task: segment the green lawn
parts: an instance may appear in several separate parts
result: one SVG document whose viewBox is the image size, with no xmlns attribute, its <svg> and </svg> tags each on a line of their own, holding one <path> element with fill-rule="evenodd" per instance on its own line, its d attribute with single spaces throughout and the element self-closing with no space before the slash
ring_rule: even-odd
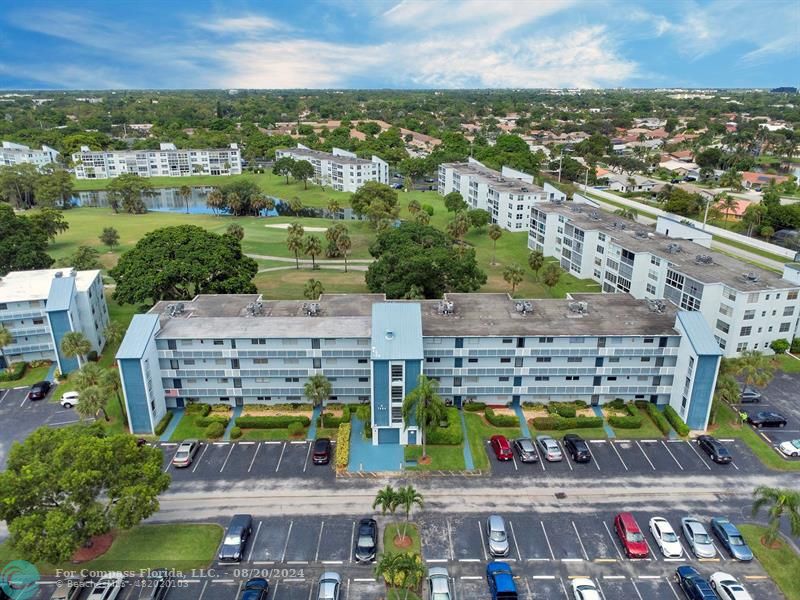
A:
<svg viewBox="0 0 800 600">
<path fill-rule="evenodd" d="M 300 299 L 304 297 L 304 289 L 308 279 L 315 279 L 321 282 L 326 293 L 368 293 L 363 271 L 351 271 L 346 274 L 342 271 L 322 269 L 314 270 L 305 267 L 298 270 L 293 269 L 258 273 L 253 280 L 259 291 L 268 299 Z"/>
<path fill-rule="evenodd" d="M 196 424 L 196 420 L 202 416 L 194 414 L 184 414 L 170 438 L 170 442 L 177 442 L 189 439 L 199 439 L 201 440 L 206 438 L 206 431 L 207 427 L 201 427 Z"/>
<path fill-rule="evenodd" d="M 407 524 L 405 531 L 406 535 L 410 536 L 412 541 L 411 546 L 404 548 L 396 547 L 394 541 L 398 534 L 403 531 L 404 522 L 404 516 L 398 511 L 396 517 L 399 522 L 390 524 L 385 527 L 383 537 L 384 553 L 407 552 L 421 554 L 421 547 L 419 533 L 416 526 L 413 522 Z"/>
<path fill-rule="evenodd" d="M 223 534 L 222 527 L 214 524 L 171 524 L 167 525 L 143 525 L 118 533 L 112 546 L 106 554 L 94 560 L 82 564 L 78 567 L 70 562 L 58 567 L 51 565 L 37 565 L 41 574 L 53 573 L 58 568 L 70 571 L 77 568 L 93 570 L 136 570 L 161 567 L 179 570 L 185 570 L 207 567 L 212 561 Z M 7 542 L 0 546 L 0 563 L 4 564 L 19 557 Z"/>
<path fill-rule="evenodd" d="M 20 379 L 13 381 L 0 382 L 0 389 L 6 389 L 32 385 L 33 384 L 46 378 L 46 377 L 51 365 L 47 365 L 39 367 L 33 368 L 28 368 L 24 374 Z"/>
<path fill-rule="evenodd" d="M 427 445 L 426 449 L 427 455 L 432 459 L 430 464 L 418 464 L 414 466 L 407 466 L 406 470 L 418 471 L 433 470 L 442 470 L 461 471 L 466 468 L 464 459 L 462 446 Z M 405 460 L 418 460 L 422 455 L 422 446 L 405 446 Z"/>
<path fill-rule="evenodd" d="M 773 357 L 773 359 L 779 369 L 786 373 L 800 373 L 800 360 L 787 355 L 777 355 Z"/>
<path fill-rule="evenodd" d="M 485 421 L 482 414 L 465 411 L 464 414 L 467 432 L 467 439 L 469 443 L 475 468 L 481 470 L 489 469 L 489 460 L 486 441 L 492 436 L 497 434 L 504 435 L 510 440 L 521 436 L 521 429 L 518 427 L 501 428 L 492 426 Z"/>
<path fill-rule="evenodd" d="M 797 575 L 800 571 L 800 556 L 789 546 L 783 541 L 779 541 L 779 547 L 774 549 L 763 546 L 760 541 L 766 529 L 762 526 L 749 524 L 743 524 L 738 526 L 745 539 L 756 557 L 768 574 L 772 578 L 788 600 L 800 600 L 800 580 Z"/>
</svg>

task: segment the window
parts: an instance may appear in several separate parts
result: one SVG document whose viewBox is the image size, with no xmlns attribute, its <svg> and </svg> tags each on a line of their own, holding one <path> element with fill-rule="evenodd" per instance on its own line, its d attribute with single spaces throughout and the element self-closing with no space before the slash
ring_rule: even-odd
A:
<svg viewBox="0 0 800 600">
<path fill-rule="evenodd" d="M 554 338 L 552 337 L 539 337 L 537 342 L 541 344 L 546 343 L 553 343 Z"/>
<path fill-rule="evenodd" d="M 608 378 L 607 376 L 607 381 L 616 381 L 617 379 L 617 377 L 615 376 L 609 376 Z"/>
<path fill-rule="evenodd" d="M 359 358 L 358 360 L 358 364 L 366 364 L 368 361 L 368 359 L 364 358 Z"/>
<path fill-rule="evenodd" d="M 187 366 L 195 365 L 195 359 L 184 359 L 184 365 Z"/>
<path fill-rule="evenodd" d="M 535 381 L 548 381 L 551 379 L 547 376 L 535 376 Z"/>
<path fill-rule="evenodd" d="M 787 297 L 788 300 L 797 300 L 798 296 L 798 292 L 799 291 L 796 290 L 788 292 Z M 1 309 L 3 307 L 1 306 L 0 306 Z"/>
<path fill-rule="evenodd" d="M 794 311 L 794 306 L 789 306 L 785 307 L 783 312 L 783 316 L 789 316 L 793 315 Z"/>
<path fill-rule="evenodd" d="M 507 382 L 509 381 L 509 377 L 507 376 L 502 376 L 498 378 L 500 382 Z"/>
<path fill-rule="evenodd" d="M 269 363 L 269 359 L 265 358 L 254 358 L 253 360 L 253 364 L 267 364 Z"/>
<path fill-rule="evenodd" d="M 321 369 L 321 359 L 319 358 L 313 358 L 312 361 L 312 368 L 317 369 Z"/>
<path fill-rule="evenodd" d="M 440 357 L 427 357 L 426 360 L 427 363 L 438 363 L 441 361 Z"/>
<path fill-rule="evenodd" d="M 297 377 L 286 377 L 285 380 L 285 382 L 290 383 L 297 383 L 299 382 L 299 378 Z"/>
<path fill-rule="evenodd" d="M 265 345 L 266 343 L 266 339 L 264 338 L 255 338 L 251 339 L 251 344 L 254 345 Z"/>
<path fill-rule="evenodd" d="M 359 377 L 358 380 L 360 382 L 368 382 L 369 378 L 367 377 Z"/>
<path fill-rule="evenodd" d="M 752 328 L 753 327 L 747 326 L 741 328 L 740 332 L 740 336 L 748 336 L 751 334 Z"/>
<path fill-rule="evenodd" d="M 718 319 L 716 322 L 716 328 L 724 333 L 728 333 L 730 329 L 729 324 L 723 321 Z"/>
<path fill-rule="evenodd" d="M 566 376 L 565 379 L 567 381 L 575 381 L 579 380 L 579 376 Z"/>
<path fill-rule="evenodd" d="M 742 342 L 737 345 L 736 352 L 741 352 L 747 350 L 748 344 L 747 342 Z"/>
<path fill-rule="evenodd" d="M 513 339 L 511 338 L 503 338 L 502 341 L 503 344 L 509 344 L 513 343 Z"/>
<path fill-rule="evenodd" d="M 780 327 L 779 328 L 779 332 L 784 333 L 789 331 L 790 329 L 790 323 L 781 323 Z"/>
<path fill-rule="evenodd" d="M 609 363 L 618 363 L 620 362 L 620 358 L 618 357 L 609 357 L 608 360 Z"/>
<path fill-rule="evenodd" d="M 523 366 L 523 358 L 521 357 L 515 357 L 514 362 L 514 366 L 518 368 Z"/>
<path fill-rule="evenodd" d="M 754 319 L 755 315 L 755 310 L 750 309 L 752 310 L 747 310 L 745 311 L 743 316 L 743 320 L 750 320 Z"/>
<path fill-rule="evenodd" d="M 583 357 L 568 357 L 567 360 L 568 363 L 581 363 L 583 359 L 581 358 Z"/>
<path fill-rule="evenodd" d="M 650 344 L 654 343 L 654 338 L 644 338 L 643 342 L 646 344 Z"/>
<path fill-rule="evenodd" d="M 506 357 L 507 358 L 500 358 L 500 363 L 509 363 L 511 362 L 510 358 Z"/>
<path fill-rule="evenodd" d="M 653 285 L 648 283 L 647 285 L 646 283 L 646 292 L 649 294 L 655 295 L 656 293 L 656 289 Z"/>
<path fill-rule="evenodd" d="M 536 360 L 537 363 L 549 363 L 552 361 L 551 357 L 537 357 Z"/>
<path fill-rule="evenodd" d="M 222 340 L 214 340 L 212 344 L 216 346 L 220 346 L 224 345 L 224 341 Z"/>
<path fill-rule="evenodd" d="M 40 325 L 44 324 L 44 319 L 42 318 L 34 318 L 33 320 L 33 324 L 36 325 Z"/>
<path fill-rule="evenodd" d="M 649 362 L 651 361 L 651 357 L 641 357 L 641 362 Z"/>
</svg>

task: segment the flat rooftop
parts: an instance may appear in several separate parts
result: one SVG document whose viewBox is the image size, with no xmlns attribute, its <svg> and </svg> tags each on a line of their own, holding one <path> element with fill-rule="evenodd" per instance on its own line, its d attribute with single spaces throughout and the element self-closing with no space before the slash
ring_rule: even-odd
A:
<svg viewBox="0 0 800 600">
<path fill-rule="evenodd" d="M 296 148 L 290 148 L 282 150 L 298 156 L 304 156 L 310 158 L 315 158 L 321 160 L 326 160 L 343 164 L 352 164 L 373 165 L 372 161 L 366 159 L 349 157 L 310 149 Z"/>
<path fill-rule="evenodd" d="M 700 282 L 708 284 L 721 283 L 744 293 L 764 290 L 793 289 L 799 287 L 777 273 L 737 259 L 687 240 L 668 237 L 645 225 L 634 223 L 607 212 L 580 204 L 547 202 L 534 205 L 537 210 L 559 213 L 567 217 L 572 224 L 585 231 L 601 231 L 612 238 L 619 245 L 635 253 L 645 252 L 660 257 L 673 265 L 676 270 Z M 705 257 L 706 262 L 702 262 L 698 257 Z"/>
<path fill-rule="evenodd" d="M 497 190 L 518 193 L 530 193 L 543 192 L 543 188 L 534 183 L 530 183 L 508 176 L 501 175 L 502 173 L 479 164 L 467 162 L 459 162 L 457 163 L 445 163 L 441 166 L 452 168 L 460 174 L 470 174 L 482 179 L 489 184 L 492 188 Z"/>
<path fill-rule="evenodd" d="M 506 294 L 448 294 L 443 301 L 452 303 L 446 312 L 441 300 L 386 300 L 382 294 L 323 294 L 317 302 L 297 300 L 265 300 L 256 295 L 215 295 L 199 296 L 188 302 L 159 302 L 148 312 L 160 315 L 161 330 L 158 337 L 193 339 L 224 338 L 339 337 L 344 338 L 371 337 L 372 305 L 376 303 L 419 303 L 424 336 L 556 336 L 675 335 L 676 309 L 669 303 L 663 303 L 660 312 L 653 310 L 652 304 L 625 294 L 574 294 L 571 299 L 528 299 L 528 310 L 521 312 L 517 304 L 525 301 L 512 299 Z"/>
<path fill-rule="evenodd" d="M 52 281 L 59 274 L 63 277 L 75 276 L 75 284 L 78 291 L 86 291 L 101 271 L 96 270 L 84 271 L 75 271 L 71 268 L 63 268 L 59 269 L 49 269 L 11 272 L 0 278 L 0 302 L 6 303 L 35 300 L 47 300 Z"/>
</svg>

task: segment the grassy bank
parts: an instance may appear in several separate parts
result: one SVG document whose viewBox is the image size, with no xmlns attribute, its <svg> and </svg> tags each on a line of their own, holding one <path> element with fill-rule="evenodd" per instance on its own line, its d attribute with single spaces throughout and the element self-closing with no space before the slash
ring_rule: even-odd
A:
<svg viewBox="0 0 800 600">
<path fill-rule="evenodd" d="M 464 459 L 462 446 L 435 446 L 428 445 L 425 450 L 432 461 L 428 464 L 422 464 L 418 462 L 415 466 L 407 466 L 405 469 L 415 471 L 438 470 L 447 470 L 458 471 L 466 469 Z M 412 460 L 419 461 L 422 455 L 422 446 L 405 446 L 405 461 Z"/>
<path fill-rule="evenodd" d="M 6 381 L 0 382 L 0 390 L 28 386 L 45 379 L 51 365 L 45 365 L 43 366 L 34 368 L 28 367 L 23 375 L 20 379 L 12 381 Z"/>
<path fill-rule="evenodd" d="M 403 531 L 404 523 L 401 516 L 398 511 L 398 516 L 399 522 L 389 524 L 384 528 L 383 543 L 385 553 L 408 552 L 419 554 L 421 553 L 421 546 L 419 533 L 414 523 L 408 523 L 405 527 L 405 534 L 411 538 L 411 545 L 408 547 L 399 547 L 395 545 L 395 539 L 399 533 Z"/>
<path fill-rule="evenodd" d="M 788 600 L 800 600 L 800 580 L 797 576 L 800 572 L 800 556 L 787 544 L 783 541 L 778 541 L 775 548 L 768 548 L 762 545 L 760 541 L 767 529 L 763 526 L 747 524 L 739 525 L 739 529 L 758 560 Z"/>
</svg>

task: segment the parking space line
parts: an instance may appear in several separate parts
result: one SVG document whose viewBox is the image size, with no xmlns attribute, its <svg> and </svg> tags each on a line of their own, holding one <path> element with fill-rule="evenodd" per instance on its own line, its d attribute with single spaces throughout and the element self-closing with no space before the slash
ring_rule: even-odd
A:
<svg viewBox="0 0 800 600">
<path fill-rule="evenodd" d="M 275 582 L 275 586 L 273 589 L 273 597 L 272 595 L 273 600 L 276 600 L 278 597 L 278 588 L 280 581 L 281 580 L 276 580 Z"/>
<path fill-rule="evenodd" d="M 612 545 L 615 549 L 617 553 L 620 560 L 624 560 L 622 554 L 606 522 L 603 521 L 604 528 L 606 530 Z"/>
<path fill-rule="evenodd" d="M 276 466 L 275 471 L 276 472 L 278 472 L 282 459 L 286 446 L 286 442 L 284 442 L 282 447 L 280 457 L 279 455 L 279 460 Z"/>
<path fill-rule="evenodd" d="M 561 451 L 562 451 L 562 455 L 566 461 L 570 470 L 570 471 L 574 471 L 574 469 L 572 465 L 569 457 L 562 444 L 557 440 L 556 439 L 556 443 Z"/>
<path fill-rule="evenodd" d="M 538 459 L 538 463 L 539 463 L 543 471 L 547 471 L 546 470 L 544 463 L 545 462 L 542 455 L 540 454 L 538 446 L 536 445 L 539 443 L 534 441 L 534 449 L 536 453 Z"/>
<path fill-rule="evenodd" d="M 639 443 L 638 441 L 635 442 L 651 467 L 655 472 L 655 467 L 652 462 L 649 458 L 644 449 Z"/>
<path fill-rule="evenodd" d="M 9 391 L 8 389 L 7 389 L 3 391 L 2 395 L 0 395 L 0 404 L 2 404 L 2 403 Z"/>
<path fill-rule="evenodd" d="M 452 528 L 450 519 L 448 517 L 447 522 L 448 537 L 449 549 L 449 558 L 452 560 L 454 557 L 454 547 L 452 537 Z"/>
<path fill-rule="evenodd" d="M 644 560 L 653 561 L 657 561 L 657 555 L 653 552 L 652 548 L 646 538 L 645 539 L 645 543 L 648 549 L 648 557 Z"/>
<path fill-rule="evenodd" d="M 597 461 L 595 456 L 591 449 L 587 443 L 587 448 L 589 449 L 589 453 L 592 461 L 596 467 L 598 471 L 601 471 L 601 469 L 598 462 Z"/>
<path fill-rule="evenodd" d="M 672 592 L 676 600 L 680 600 L 680 598 L 673 585 L 669 578 L 666 578 L 667 583 L 669 588 Z"/>
<path fill-rule="evenodd" d="M 353 521 L 351 531 L 350 557 L 348 561 L 353 562 L 353 552 L 355 541 L 355 521 Z"/>
<path fill-rule="evenodd" d="M 317 562 L 319 558 L 319 551 L 325 523 L 324 520 L 321 523 L 321 525 L 317 543 L 314 561 Z"/>
<path fill-rule="evenodd" d="M 287 550 L 293 524 L 293 520 L 290 520 L 290 523 L 288 531 L 281 558 L 281 563 L 283 563 L 284 562 Z"/>
<path fill-rule="evenodd" d="M 303 471 L 305 473 L 307 469 L 308 461 L 310 455 L 311 449 L 311 445 L 309 442 L 307 450 L 307 453 L 304 464 Z"/>
<path fill-rule="evenodd" d="M 600 584 L 599 579 L 597 579 L 596 582 L 597 587 L 601 597 L 604 600 L 606 600 L 606 596 Z"/>
<path fill-rule="evenodd" d="M 514 531 L 513 524 L 510 520 L 509 525 L 514 543 L 514 544 L 519 561 L 523 560 L 521 556 L 520 550 L 519 550 L 516 538 L 516 535 Z"/>
<path fill-rule="evenodd" d="M 481 546 L 484 558 L 484 561 L 488 561 L 488 558 L 486 550 L 486 540 L 485 540 L 480 519 L 478 519 L 479 533 L 480 534 Z"/>
<path fill-rule="evenodd" d="M 662 440 L 661 442 L 664 447 L 673 459 L 677 465 L 682 471 L 684 470 L 681 464 L 670 450 L 666 443 Z"/>
<path fill-rule="evenodd" d="M 561 587 L 564 594 L 565 598 L 569 598 L 563 579 L 560 579 Z"/>
<path fill-rule="evenodd" d="M 688 441 L 686 442 L 692 450 L 698 457 L 708 470 L 711 470 L 711 466 L 707 463 L 700 453 L 695 449 L 693 444 Z"/>
<path fill-rule="evenodd" d="M 222 473 L 234 448 L 236 445 L 231 443 L 229 451 L 221 467 L 219 472 Z"/>
<path fill-rule="evenodd" d="M 248 473 L 252 472 L 251 471 L 259 451 L 261 446 L 261 444 L 257 444 L 255 453 L 254 454 L 248 469 Z"/>
<path fill-rule="evenodd" d="M 198 598 L 198 600 L 202 600 L 203 597 L 207 586 L 210 580 L 206 579 L 201 590 L 201 592 Z"/>
<path fill-rule="evenodd" d="M 584 559 L 588 561 L 588 555 L 585 548 L 580 536 L 580 535 L 574 522 L 575 521 L 571 521 L 572 526 L 575 532 L 579 542 L 582 552 L 584 556 Z"/>
<path fill-rule="evenodd" d="M 192 467 L 192 472 L 194 473 L 199 465 L 202 459 L 209 447 L 209 445 L 205 444 L 202 451 L 200 456 L 197 460 L 193 468 Z"/>
<path fill-rule="evenodd" d="M 255 536 L 253 538 L 248 555 L 247 561 L 250 562 L 255 548 L 257 539 L 261 529 L 263 521 L 259 520 Z"/>
<path fill-rule="evenodd" d="M 544 525 L 543 521 L 539 521 L 549 550 L 551 556 L 551 560 L 555 560 L 553 551 Z"/>
<path fill-rule="evenodd" d="M 238 587 L 236 595 L 237 599 L 240 596 L 241 590 L 244 583 L 244 581 L 240 581 Z"/>
<path fill-rule="evenodd" d="M 303 441 L 292 441 L 289 443 L 294 444 L 304 444 L 307 442 Z"/>
<path fill-rule="evenodd" d="M 638 589 L 638 588 L 633 580 L 634 579 L 631 579 L 631 583 L 639 599 L 640 600 L 644 600 L 641 594 Z"/>
<path fill-rule="evenodd" d="M 627 466 L 616 448 L 615 442 L 611 442 L 610 444 L 615 453 L 618 457 L 626 471 L 628 471 L 629 470 Z"/>
<path fill-rule="evenodd" d="M 512 461 L 514 465 L 515 471 L 519 470 L 518 469 L 518 467 L 516 459 L 514 454 L 512 452 Z"/>
<path fill-rule="evenodd" d="M 350 578 L 348 578 L 346 582 L 345 591 L 345 596 L 344 594 L 345 600 L 347 600 L 349 599 L 349 592 L 350 582 Z"/>
<path fill-rule="evenodd" d="M 27 400 L 28 400 L 28 394 L 26 394 L 23 399 L 22 403 L 20 404 L 20 408 L 22 408 Z"/>
</svg>

